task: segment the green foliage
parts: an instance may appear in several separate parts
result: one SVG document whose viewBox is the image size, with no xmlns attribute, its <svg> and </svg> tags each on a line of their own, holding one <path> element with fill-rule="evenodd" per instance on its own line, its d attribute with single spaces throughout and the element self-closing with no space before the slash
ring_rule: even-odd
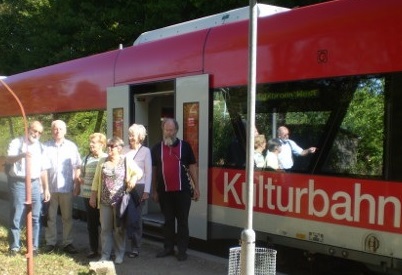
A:
<svg viewBox="0 0 402 275">
<path fill-rule="evenodd" d="M 241 0 L 222 0 L 218 1 L 200 0 L 181 1 L 177 0 L 117 0 L 113 1 L 103 0 L 94 1 L 82 0 L 5 0 L 0 2 L 0 75 L 9 75 L 53 64 L 118 48 L 119 44 L 130 46 L 141 33 L 154 29 L 237 8 L 247 6 L 249 2 Z M 297 1 L 287 0 L 265 0 L 258 3 L 271 4 L 288 7 L 295 7 Z M 326 1 L 320 0 L 311 0 L 303 3 L 304 5 Z"/>
<path fill-rule="evenodd" d="M 216 165 L 224 165 L 226 161 L 227 156 L 227 152 L 229 145 L 233 138 L 233 130 L 230 119 L 229 115 L 226 111 L 226 103 L 222 97 L 221 98 L 222 93 L 214 93 L 214 100 L 213 123 L 213 127 L 212 131 L 213 137 L 212 141 L 214 150 L 212 152 L 212 163 Z"/>
<path fill-rule="evenodd" d="M 374 175 L 378 175 L 382 174 L 384 135 L 384 96 L 383 92 L 384 86 L 384 80 L 374 79 L 370 79 L 365 82 L 361 83 L 360 87 L 355 94 L 347 115 L 342 125 L 343 128 L 356 134 L 359 138 L 359 144 L 357 154 L 357 166 L 353 168 L 353 172 L 358 172 L 361 174 Z"/>
<path fill-rule="evenodd" d="M 96 132 L 106 133 L 106 113 L 103 111 L 90 111 L 86 112 L 67 113 L 57 114 L 39 115 L 28 117 L 28 121 L 40 120 L 44 127 L 44 132 L 41 137 L 41 141 L 44 142 L 52 139 L 51 130 L 51 121 L 58 119 L 63 120 L 67 125 L 67 132 L 66 137 L 76 143 L 82 156 L 88 152 L 89 135 Z M 7 150 L 9 143 L 13 138 L 24 135 L 24 123 L 21 117 L 14 117 L 10 118 L 4 118 L 0 119 L 0 131 L 2 134 L 2 139 L 0 139 L 0 156 L 4 156 L 7 154 Z"/>
<path fill-rule="evenodd" d="M 88 265 L 83 261 L 87 260 L 81 256 L 81 258 L 74 259 L 67 255 L 53 253 L 55 254 L 43 254 L 34 258 L 34 268 L 35 274 L 41 274 L 45 275 L 49 274 L 90 274 Z M 25 255 L 21 253 L 14 257 L 7 256 L 8 254 L 7 228 L 3 224 L 0 228 L 0 260 L 2 264 L 0 267 L 0 273 L 5 275 L 10 274 L 27 274 L 27 265 Z M 22 233 L 21 235 L 23 243 L 25 241 L 26 233 Z M 25 248 L 23 248 L 23 249 L 25 253 Z"/>
</svg>

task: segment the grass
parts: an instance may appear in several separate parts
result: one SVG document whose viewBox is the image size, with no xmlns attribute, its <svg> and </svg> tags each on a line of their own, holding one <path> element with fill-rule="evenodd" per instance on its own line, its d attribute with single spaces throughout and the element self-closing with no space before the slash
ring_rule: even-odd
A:
<svg viewBox="0 0 402 275">
<path fill-rule="evenodd" d="M 55 274 L 74 274 L 85 275 L 90 274 L 88 262 L 85 256 L 79 254 L 72 256 L 57 252 L 52 254 L 40 254 L 33 259 L 34 266 L 33 271 L 34 274 L 48 275 Z M 21 253 L 13 257 L 8 255 L 7 228 L 3 226 L 0 226 L 0 275 L 14 275 L 27 274 L 27 268 L 26 247 L 21 248 Z M 23 231 L 21 235 L 23 239 L 22 242 L 25 243 L 25 234 Z"/>
</svg>

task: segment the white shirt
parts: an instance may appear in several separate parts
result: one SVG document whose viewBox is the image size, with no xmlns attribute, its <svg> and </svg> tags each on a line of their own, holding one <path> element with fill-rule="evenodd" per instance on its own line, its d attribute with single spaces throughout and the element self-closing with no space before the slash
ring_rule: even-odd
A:
<svg viewBox="0 0 402 275">
<path fill-rule="evenodd" d="M 279 163 L 278 156 L 274 153 L 269 151 L 267 152 L 266 161 L 266 167 L 268 167 L 272 168 L 276 170 L 279 169 Z"/>
<path fill-rule="evenodd" d="M 50 161 L 51 165 L 51 169 L 49 169 L 48 178 L 49 176 L 49 188 L 51 193 L 68 193 L 73 191 L 74 183 L 73 179 L 74 175 L 74 170 L 81 168 L 81 158 L 76 145 L 70 140 L 65 139 L 61 144 L 56 144 L 54 140 L 46 142 L 45 147 L 45 152 Z"/>
<path fill-rule="evenodd" d="M 24 138 L 20 137 L 12 140 L 9 146 L 8 151 L 8 156 L 17 156 L 28 151 L 31 153 L 31 169 L 30 171 L 31 175 L 31 179 L 36 179 L 40 177 L 41 171 L 48 169 L 50 165 L 48 160 L 44 154 L 44 149 L 41 143 L 38 140 L 31 144 L 24 142 Z M 25 157 L 18 161 L 13 164 L 9 174 L 13 177 L 25 177 L 26 167 L 26 161 Z"/>
<path fill-rule="evenodd" d="M 264 168 L 265 166 L 265 159 L 262 153 L 258 152 L 254 152 L 254 162 L 256 167 L 259 168 Z"/>
<path fill-rule="evenodd" d="M 281 151 L 278 156 L 279 164 L 279 165 L 281 169 L 288 169 L 292 168 L 294 163 L 293 160 L 293 155 L 298 156 L 300 156 L 303 150 L 300 146 L 299 146 L 292 140 L 291 140 L 282 141 L 282 143 Z"/>
<path fill-rule="evenodd" d="M 124 156 L 128 159 L 133 159 L 140 169 L 142 170 L 143 174 L 142 178 L 139 179 L 137 183 L 140 184 L 145 184 L 144 191 L 144 192 L 149 193 L 150 193 L 152 178 L 152 164 L 151 153 L 149 148 L 144 146 L 141 146 L 138 150 L 134 150 L 134 149 L 131 150 Z"/>
</svg>

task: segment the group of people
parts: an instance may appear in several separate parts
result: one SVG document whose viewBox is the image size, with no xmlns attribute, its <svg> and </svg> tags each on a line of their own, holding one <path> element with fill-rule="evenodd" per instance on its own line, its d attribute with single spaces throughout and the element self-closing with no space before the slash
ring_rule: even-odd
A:
<svg viewBox="0 0 402 275">
<path fill-rule="evenodd" d="M 11 141 L 6 161 L 11 167 L 9 175 L 10 207 L 9 255 L 17 255 L 21 248 L 20 233 L 25 211 L 25 182 L 27 176 L 31 177 L 32 187 L 32 205 L 33 245 L 34 255 L 38 253 L 39 245 L 40 215 L 43 202 L 48 204 L 47 225 L 45 229 L 45 245 L 40 251 L 44 253 L 52 253 L 57 247 L 57 214 L 60 207 L 63 232 L 61 245 L 64 252 L 71 254 L 79 253 L 73 244 L 72 196 L 83 196 L 86 207 L 90 252 L 87 257 L 93 259 L 110 260 L 113 253 L 115 264 L 122 264 L 126 251 L 126 243 L 129 239 L 131 248 L 128 257 L 134 258 L 139 256 L 142 236 L 142 208 L 145 202 L 150 196 L 159 203 L 165 219 L 164 228 L 164 248 L 156 257 L 164 257 L 175 254 L 174 245 L 178 247 L 177 260 L 182 261 L 187 259 L 187 250 L 189 239 L 188 217 L 192 198 L 197 201 L 200 196 L 195 156 L 189 143 L 176 137 L 179 127 L 175 119 L 167 118 L 162 121 L 163 138 L 161 142 L 156 144 L 151 150 L 143 144 L 147 133 L 144 125 L 134 124 L 129 128 L 129 148 L 125 147 L 122 139 L 118 137 L 107 138 L 103 133 L 93 133 L 89 138 L 89 153 L 81 158 L 76 144 L 65 138 L 67 130 L 65 122 L 58 120 L 52 122 L 51 129 L 53 139 L 43 144 L 38 140 L 43 131 L 43 125 L 38 121 L 31 122 L 28 131 L 28 138 L 20 137 Z M 123 196 L 128 198 L 124 213 L 120 212 Z M 31 159 L 30 175 L 26 174 L 26 159 Z M 194 183 L 194 189 L 192 194 L 189 175 Z"/>
<path fill-rule="evenodd" d="M 314 154 L 316 151 L 316 147 L 310 147 L 306 149 L 302 149 L 298 144 L 289 138 L 289 129 L 284 126 L 280 126 L 277 131 L 278 138 L 270 139 L 267 144 L 265 136 L 258 133 L 258 131 L 255 135 L 254 152 L 254 163 L 256 168 L 264 168 L 272 170 L 284 170 L 282 171 L 290 170 L 293 166 L 294 163 L 293 156 L 305 156 L 309 154 Z M 267 150 L 266 155 L 264 155 L 265 150 Z"/>
</svg>

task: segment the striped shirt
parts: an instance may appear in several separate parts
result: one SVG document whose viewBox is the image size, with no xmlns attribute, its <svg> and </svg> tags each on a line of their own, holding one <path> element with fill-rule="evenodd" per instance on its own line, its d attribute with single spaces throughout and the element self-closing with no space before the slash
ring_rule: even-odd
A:
<svg viewBox="0 0 402 275">
<path fill-rule="evenodd" d="M 108 156 L 106 153 L 101 153 L 97 158 L 92 155 L 89 155 L 83 158 L 83 161 L 81 169 L 81 176 L 83 179 L 83 185 L 81 185 L 81 189 L 80 196 L 86 198 L 90 198 L 91 194 L 91 189 L 93 180 L 98 162 L 99 162 L 100 158 L 104 158 Z"/>
</svg>

